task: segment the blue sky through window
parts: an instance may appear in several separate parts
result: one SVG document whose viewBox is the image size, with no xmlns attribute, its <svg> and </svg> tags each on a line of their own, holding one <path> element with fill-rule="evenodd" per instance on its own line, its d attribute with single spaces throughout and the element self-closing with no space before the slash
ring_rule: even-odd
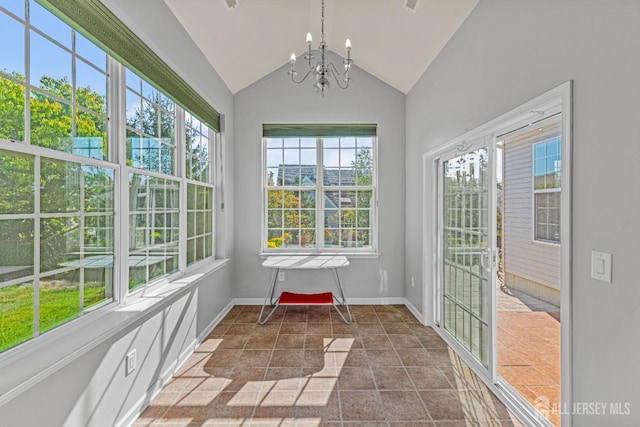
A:
<svg viewBox="0 0 640 427">
<path fill-rule="evenodd" d="M 24 2 L 19 0 L 0 0 L 0 40 L 11 40 L 11 43 L 4 43 L 0 53 L 0 69 L 9 74 L 15 72 L 25 76 L 25 32 L 24 19 Z M 71 72 L 72 66 L 70 53 L 45 38 L 36 32 L 32 30 L 30 34 L 31 40 L 31 83 L 38 86 L 41 77 L 46 76 L 58 79 L 66 76 L 71 83 Z M 30 23 L 48 36 L 70 49 L 72 45 L 72 31 L 70 27 L 34 1 L 29 0 Z M 88 87 L 102 95 L 106 95 L 106 76 L 78 59 L 76 75 L 79 87 Z M 106 70 L 106 55 L 101 49 L 76 32 L 76 52 L 101 70 Z M 18 19 L 8 13 L 15 15 Z"/>
</svg>

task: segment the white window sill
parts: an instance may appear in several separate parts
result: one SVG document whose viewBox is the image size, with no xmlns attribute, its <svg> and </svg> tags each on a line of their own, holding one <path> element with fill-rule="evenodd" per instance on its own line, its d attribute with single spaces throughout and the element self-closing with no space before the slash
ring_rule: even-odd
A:
<svg viewBox="0 0 640 427">
<path fill-rule="evenodd" d="M 7 351 L 0 356 L 0 376 L 3 380 L 0 386 L 0 406 L 11 400 L 68 364 L 72 362 L 141 319 L 160 304 L 170 302 L 171 297 L 176 297 L 203 278 L 222 268 L 229 263 L 230 259 L 214 260 L 214 261 L 190 270 L 185 274 L 169 282 L 145 289 L 136 299 L 127 305 L 110 304 L 95 312 L 77 319 L 57 329 Z"/>
<path fill-rule="evenodd" d="M 270 251 L 268 252 L 263 252 L 259 253 L 260 258 L 264 259 L 270 256 L 346 256 L 350 258 L 375 259 L 380 257 L 382 253 L 371 251 L 314 251 L 306 252 L 284 251 Z"/>
</svg>

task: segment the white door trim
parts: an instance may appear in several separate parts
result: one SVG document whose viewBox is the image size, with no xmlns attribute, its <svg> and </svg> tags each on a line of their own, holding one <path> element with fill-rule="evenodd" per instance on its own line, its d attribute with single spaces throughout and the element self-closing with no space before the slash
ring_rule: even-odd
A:
<svg viewBox="0 0 640 427">
<path fill-rule="evenodd" d="M 423 154 L 423 255 L 422 259 L 423 321 L 425 325 L 433 326 L 436 331 L 441 334 L 451 347 L 456 348 L 451 339 L 441 331 L 437 324 L 437 302 L 438 264 L 441 260 L 437 237 L 438 217 L 438 159 L 459 145 L 469 141 L 501 134 L 532 122 L 541 112 L 562 111 L 562 152 L 561 239 L 562 243 L 561 254 L 561 391 L 562 407 L 572 407 L 573 400 L 572 363 L 572 326 L 571 321 L 572 253 L 571 249 L 572 243 L 571 165 L 572 141 L 572 82 L 568 81 L 557 87 L 458 137 L 445 144 Z M 491 377 L 479 371 L 473 363 L 461 354 L 461 356 L 513 412 L 530 422 L 545 425 L 536 414 L 521 406 L 509 391 L 495 385 L 496 376 L 494 368 Z M 572 423 L 571 414 L 566 412 L 562 414 L 561 422 L 563 427 L 571 427 Z"/>
</svg>

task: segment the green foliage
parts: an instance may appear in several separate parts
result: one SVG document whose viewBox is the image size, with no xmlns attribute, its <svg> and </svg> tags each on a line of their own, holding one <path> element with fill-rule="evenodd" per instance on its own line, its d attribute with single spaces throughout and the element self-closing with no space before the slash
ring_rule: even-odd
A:
<svg viewBox="0 0 640 427">
<path fill-rule="evenodd" d="M 6 139 L 20 141 L 25 141 L 24 128 L 25 92 L 25 87 L 7 79 L 0 77 L 0 139 Z M 24 77 L 16 73 L 12 73 L 13 77 L 25 79 Z"/>
<path fill-rule="evenodd" d="M 40 81 L 40 89 L 26 95 L 23 84 L 24 76 L 11 72 L 12 80 L 0 77 L 0 139 L 30 142 L 31 144 L 66 152 L 72 152 L 74 138 L 95 137 L 102 139 L 102 155 L 106 159 L 106 98 L 88 88 L 76 88 L 75 100 L 82 108 L 70 106 L 74 88 L 67 78 L 58 79 L 43 77 Z M 113 189 L 113 172 L 97 168 L 83 168 L 80 164 L 41 158 L 40 178 L 35 177 L 35 156 L 0 149 L 0 214 L 33 216 L 35 212 L 35 185 L 41 190 L 41 211 L 45 213 L 80 212 L 80 188 L 85 187 L 85 210 L 93 212 L 109 212 L 112 208 L 110 199 Z M 42 279 L 40 286 L 39 324 L 41 333 L 79 315 L 82 307 L 89 307 L 107 299 L 105 283 L 84 283 L 84 301 L 80 301 L 79 285 L 70 285 L 64 280 Z M 27 283 L 0 288 L 0 352 L 32 338 L 34 325 L 34 284 Z M 79 218 L 48 218 L 38 220 L 41 228 L 40 250 L 42 271 L 58 268 L 67 258 L 67 254 L 78 250 L 82 237 L 78 235 Z M 0 251 L 0 266 L 20 266 L 28 269 L 14 275 L 18 277 L 33 273 L 35 220 L 33 218 L 0 220 L 0 239 L 10 250 Z M 102 234 L 94 233 L 95 244 L 104 248 L 113 243 Z M 28 98 L 30 112 L 30 135 L 25 135 L 25 103 Z"/>
<path fill-rule="evenodd" d="M 356 180 L 356 184 L 359 186 L 369 186 L 373 184 L 373 164 L 372 151 L 369 149 L 360 149 L 356 154 L 356 159 L 352 163 L 352 167 L 354 168 Z"/>
</svg>

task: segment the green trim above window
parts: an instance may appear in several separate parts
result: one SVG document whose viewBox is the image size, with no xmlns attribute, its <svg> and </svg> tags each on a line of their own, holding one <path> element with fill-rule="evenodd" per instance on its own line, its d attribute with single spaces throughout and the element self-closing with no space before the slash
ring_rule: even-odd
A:
<svg viewBox="0 0 640 427">
<path fill-rule="evenodd" d="M 283 138 L 292 137 L 353 137 L 376 136 L 377 128 L 377 124 L 263 124 L 263 137 Z"/>
<path fill-rule="evenodd" d="M 133 70 L 172 98 L 175 102 L 206 123 L 216 131 L 220 132 L 220 114 L 156 54 L 107 8 L 98 0 L 35 0 L 43 6 L 93 42 L 113 57 Z"/>
</svg>

